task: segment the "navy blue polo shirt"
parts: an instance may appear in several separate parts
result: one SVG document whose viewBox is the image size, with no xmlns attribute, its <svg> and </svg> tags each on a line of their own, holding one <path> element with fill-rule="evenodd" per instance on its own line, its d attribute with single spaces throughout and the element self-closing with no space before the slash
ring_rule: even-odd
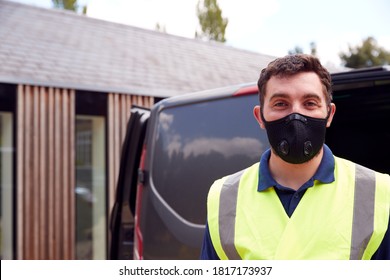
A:
<svg viewBox="0 0 390 280">
<path fill-rule="evenodd" d="M 285 186 L 278 184 L 271 175 L 268 164 L 269 159 L 272 151 L 269 149 L 262 154 L 260 161 L 258 191 L 263 191 L 270 187 L 275 187 L 275 190 L 288 216 L 291 217 L 298 204 L 303 196 L 306 190 L 314 185 L 314 179 L 326 184 L 331 183 L 335 180 L 334 175 L 335 159 L 330 149 L 324 144 L 324 150 L 323 157 L 319 166 L 319 167 L 313 177 L 304 184 L 297 190 L 294 190 Z M 207 224 L 206 225 L 204 239 L 200 258 L 206 260 L 218 260 L 219 258 L 214 249 Z M 388 230 L 381 244 L 377 251 L 373 256 L 372 259 L 381 259 L 390 260 L 390 235 Z M 388 229 L 390 228 L 390 218 L 389 221 L 389 225 Z"/>
</svg>

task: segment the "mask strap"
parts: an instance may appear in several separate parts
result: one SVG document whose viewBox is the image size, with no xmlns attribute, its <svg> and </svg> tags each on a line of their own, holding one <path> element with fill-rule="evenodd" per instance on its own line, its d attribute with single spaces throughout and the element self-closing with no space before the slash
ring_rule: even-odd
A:
<svg viewBox="0 0 390 280">
<path fill-rule="evenodd" d="M 263 112 L 263 107 L 260 107 L 260 116 L 263 122 L 266 123 L 267 123 L 267 122 L 264 117 Z"/>
</svg>

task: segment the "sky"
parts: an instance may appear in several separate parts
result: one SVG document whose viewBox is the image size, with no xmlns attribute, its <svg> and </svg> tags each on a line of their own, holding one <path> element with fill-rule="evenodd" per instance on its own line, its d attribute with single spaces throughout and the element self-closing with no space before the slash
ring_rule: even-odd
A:
<svg viewBox="0 0 390 280">
<path fill-rule="evenodd" d="M 282 56 L 286 54 L 297 46 L 301 47 L 306 53 L 310 53 L 310 43 L 314 42 L 317 47 L 317 53 L 322 63 L 327 65 L 340 66 L 341 62 L 338 53 L 347 51 L 349 46 L 354 47 L 370 36 L 374 37 L 380 46 L 390 51 L 390 1 L 386 0 L 217 0 L 223 15 L 229 21 L 225 35 L 227 40 L 226 45 L 267 55 Z M 104 20 L 155 30 L 156 24 L 164 27 L 167 33 L 183 37 L 194 38 L 195 31 L 200 30 L 196 12 L 197 0 L 78 0 L 79 5 L 87 5 L 87 16 Z M 52 0 L 11 0 L 41 7 L 52 8 Z"/>
</svg>

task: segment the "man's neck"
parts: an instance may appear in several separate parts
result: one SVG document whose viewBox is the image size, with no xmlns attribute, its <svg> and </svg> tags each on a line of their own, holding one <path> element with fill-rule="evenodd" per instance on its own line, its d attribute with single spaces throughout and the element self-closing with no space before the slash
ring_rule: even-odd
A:
<svg viewBox="0 0 390 280">
<path fill-rule="evenodd" d="M 273 178 L 275 179 L 277 183 L 281 185 L 292 189 L 297 190 L 305 183 L 314 176 L 321 162 L 323 155 L 323 149 L 321 149 L 319 153 L 314 158 L 307 162 L 302 164 L 291 164 L 284 161 L 272 151 L 269 161 L 269 169 Z"/>
</svg>

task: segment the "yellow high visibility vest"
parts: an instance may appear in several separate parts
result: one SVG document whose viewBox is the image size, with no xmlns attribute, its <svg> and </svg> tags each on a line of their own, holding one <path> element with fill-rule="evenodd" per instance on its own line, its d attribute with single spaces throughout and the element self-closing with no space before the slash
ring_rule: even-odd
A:
<svg viewBox="0 0 390 280">
<path fill-rule="evenodd" d="M 388 227 L 390 204 L 390 175 L 379 173 L 343 159 L 335 157 L 335 182 L 328 184 L 323 184 L 315 179 L 313 187 L 308 188 L 291 217 L 287 215 L 273 187 L 263 191 L 257 191 L 259 171 L 259 163 L 235 174 L 223 178 L 215 182 L 209 192 L 207 206 L 209 231 L 214 248 L 220 259 L 318 259 L 322 260 L 329 259 L 339 260 L 346 259 L 370 259 L 378 248 Z"/>
</svg>

